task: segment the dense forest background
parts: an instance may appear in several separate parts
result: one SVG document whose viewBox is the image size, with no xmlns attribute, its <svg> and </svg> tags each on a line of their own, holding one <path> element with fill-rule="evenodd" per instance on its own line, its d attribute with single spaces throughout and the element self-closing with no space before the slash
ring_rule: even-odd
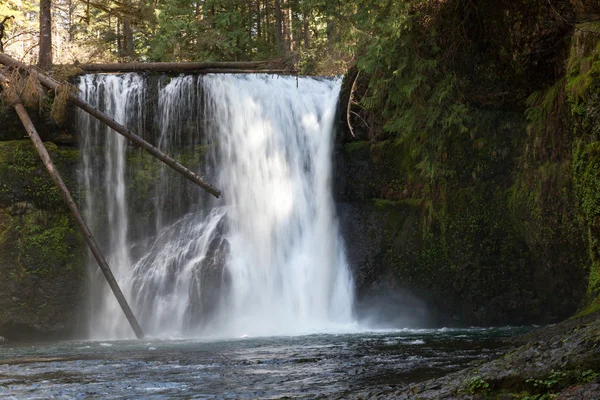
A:
<svg viewBox="0 0 600 400">
<path fill-rule="evenodd" d="M 403 22 L 402 16 L 406 9 L 404 2 L 373 0 L 341 1 L 337 0 L 155 0 L 147 2 L 138 0 L 41 0 L 8 0 L 0 6 L 0 17 L 13 15 L 14 19 L 7 22 L 4 51 L 34 65 L 38 57 L 39 43 L 44 41 L 42 32 L 47 21 L 51 20 L 51 49 L 54 63 L 128 61 L 236 61 L 282 58 L 306 72 L 321 74 L 343 73 L 361 49 L 375 37 L 391 28 L 398 28 Z M 46 14 L 52 17 L 40 20 Z"/>
</svg>

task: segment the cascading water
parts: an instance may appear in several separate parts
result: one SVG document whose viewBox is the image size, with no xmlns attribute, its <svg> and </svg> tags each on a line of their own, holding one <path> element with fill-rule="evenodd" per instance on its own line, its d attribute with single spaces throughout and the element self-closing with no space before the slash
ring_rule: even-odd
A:
<svg viewBox="0 0 600 400">
<path fill-rule="evenodd" d="M 116 276 L 147 334 L 158 336 L 209 335 L 230 337 L 293 334 L 346 330 L 353 326 L 353 288 L 337 226 L 331 191 L 332 133 L 340 80 L 252 75 L 210 75 L 198 78 L 187 76 L 160 81 L 153 96 L 150 82 L 136 75 L 82 77 L 80 87 L 86 99 L 133 128 L 155 125 L 154 132 L 148 139 L 183 161 L 203 158 L 197 170 L 223 191 L 223 199 L 215 200 L 147 156 L 140 156 L 122 140 L 80 114 L 79 123 L 83 133 L 81 182 L 84 192 L 86 217 L 101 242 Z M 101 277 L 92 274 L 90 334 L 97 338 L 131 338 L 129 327 Z M 159 98 L 154 106 L 144 99 Z"/>
</svg>

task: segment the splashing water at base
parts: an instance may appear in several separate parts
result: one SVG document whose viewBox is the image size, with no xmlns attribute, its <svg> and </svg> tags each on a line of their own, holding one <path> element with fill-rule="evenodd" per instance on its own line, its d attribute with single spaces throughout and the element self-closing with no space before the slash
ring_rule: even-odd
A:
<svg viewBox="0 0 600 400">
<path fill-rule="evenodd" d="M 96 199 L 85 202 L 86 215 L 93 220 L 92 229 L 100 238 L 116 276 L 147 334 L 158 336 L 204 335 L 233 337 L 301 334 L 353 329 L 353 288 L 337 226 L 331 191 L 333 127 L 340 80 L 249 75 L 209 75 L 201 78 L 179 77 L 158 84 L 158 105 L 152 106 L 140 100 L 151 97 L 148 80 L 137 85 L 138 75 L 83 77 L 80 86 L 87 100 L 106 110 L 122 122 L 144 127 L 149 114 L 156 115 L 154 140 L 163 149 L 175 155 L 199 151 L 198 144 L 208 145 L 208 160 L 197 171 L 207 174 L 223 192 L 222 200 L 214 201 L 162 167 L 150 166 L 147 170 L 154 173 L 151 187 L 141 194 L 139 190 L 139 171 L 126 163 L 128 155 L 122 138 L 111 139 L 120 145 L 112 145 L 100 126 L 80 116 L 88 136 L 83 141 L 83 163 L 82 184 L 87 195 Z M 115 301 L 99 276 L 93 277 L 91 330 L 96 338 L 122 338 L 132 336 Z M 137 205 L 140 196 L 149 196 L 148 209 L 141 217 Z M 115 214 L 113 210 L 121 210 L 117 220 L 105 217 Z M 106 154 L 99 157 L 98 146 Z M 134 108 L 145 112 L 128 112 Z"/>
</svg>

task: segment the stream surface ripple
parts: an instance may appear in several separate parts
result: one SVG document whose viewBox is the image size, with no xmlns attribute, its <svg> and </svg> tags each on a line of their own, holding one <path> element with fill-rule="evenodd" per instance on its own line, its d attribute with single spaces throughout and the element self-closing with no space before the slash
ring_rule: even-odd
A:
<svg viewBox="0 0 600 400">
<path fill-rule="evenodd" d="M 528 328 L 505 328 L 435 329 L 408 329 L 347 334 L 321 334 L 301 336 L 224 339 L 147 339 L 140 341 L 73 341 L 0 345 L 0 399 L 235 399 L 276 398 L 341 398 L 353 392 L 377 392 L 436 377 L 461 369 L 476 361 L 484 361 L 502 355 L 510 346 L 510 337 Z"/>
</svg>

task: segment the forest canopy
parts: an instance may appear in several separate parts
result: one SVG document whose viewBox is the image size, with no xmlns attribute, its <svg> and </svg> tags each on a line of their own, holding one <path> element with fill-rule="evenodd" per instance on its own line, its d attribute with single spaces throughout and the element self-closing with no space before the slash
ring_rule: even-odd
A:
<svg viewBox="0 0 600 400">
<path fill-rule="evenodd" d="M 7 53 L 27 63 L 37 63 L 41 38 L 40 15 L 49 7 L 51 26 L 51 58 L 54 63 L 134 61 L 248 61 L 280 58 L 306 72 L 321 74 L 342 73 L 355 61 L 355 57 L 373 37 L 391 27 L 395 29 L 403 21 L 399 14 L 405 12 L 404 2 L 384 0 L 186 0 L 154 0 L 150 2 L 138 0 L 5 0 L 0 6 L 0 17 L 15 16 L 6 23 L 4 48 Z"/>
</svg>

